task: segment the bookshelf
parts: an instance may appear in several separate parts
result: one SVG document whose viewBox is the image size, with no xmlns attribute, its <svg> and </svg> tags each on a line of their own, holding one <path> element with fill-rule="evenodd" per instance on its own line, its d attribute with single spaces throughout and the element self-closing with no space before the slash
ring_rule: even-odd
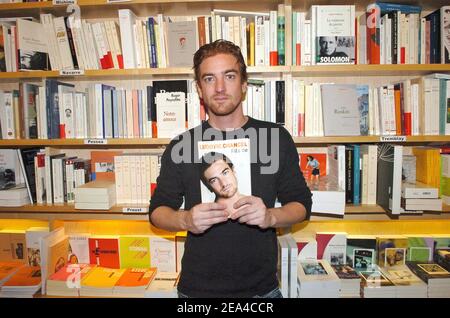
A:
<svg viewBox="0 0 450 318">
<path fill-rule="evenodd" d="M 270 10 L 276 10 L 278 4 L 285 3 L 286 17 L 294 11 L 307 11 L 312 4 L 336 4 L 330 0 L 309 0 L 301 2 L 289 0 L 252 0 L 244 2 L 236 0 L 138 0 L 108 3 L 104 0 L 79 0 L 78 4 L 81 8 L 82 18 L 91 19 L 117 19 L 117 9 L 122 8 L 131 8 L 138 16 L 148 16 L 162 13 L 170 15 L 205 14 L 216 8 L 233 10 L 266 12 Z M 295 78 L 310 80 L 345 82 L 362 82 L 377 83 L 387 77 L 406 79 L 436 72 L 450 73 L 450 65 L 439 64 L 411 65 L 364 65 L 292 66 L 292 60 L 290 19 L 286 20 L 286 66 L 253 66 L 248 68 L 249 77 L 291 80 Z M 347 205 L 344 218 L 313 215 L 309 222 L 304 222 L 292 230 L 308 228 L 352 231 L 358 233 L 369 229 L 374 232 L 381 231 L 405 233 L 412 228 L 425 228 L 432 233 L 450 232 L 450 206 L 445 206 L 443 213 L 427 213 L 419 215 L 402 215 L 397 220 L 389 216 L 379 205 Z M 69 224 L 68 228 L 71 232 L 89 230 L 84 225 L 97 221 L 106 222 L 124 221 L 127 225 L 136 223 L 143 232 L 149 231 L 148 214 L 124 214 L 121 206 L 117 206 L 108 211 L 94 211 L 75 210 L 73 205 L 30 205 L 18 208 L 0 207 L 0 228 L 14 221 L 27 220 L 50 224 L 51 227 Z M 192 78 L 194 71 L 189 67 L 85 70 L 83 75 L 64 76 L 58 71 L 7 72 L 0 73 L 0 89 L 4 87 L 9 88 L 23 81 L 37 82 L 47 78 L 56 78 L 62 81 L 78 84 L 105 81 L 109 83 L 126 82 L 144 84 L 154 79 L 181 79 Z M 106 139 L 106 143 L 101 145 L 87 144 L 87 139 L 38 139 L 0 140 L 0 148 L 51 147 L 58 149 L 80 149 L 84 151 L 96 149 L 139 149 L 164 148 L 171 141 L 166 138 L 136 138 L 120 139 Z M 50 2 L 34 2 L 30 3 L 0 3 L 0 17 L 32 15 L 38 17 L 41 12 L 52 13 L 58 16 L 65 14 L 66 5 L 54 5 Z M 333 144 L 364 144 L 381 142 L 379 136 L 360 136 L 356 137 L 293 137 L 297 146 L 323 146 Z M 402 145 L 450 144 L 450 136 L 407 136 Z M 414 2 L 428 12 L 449 3 L 444 0 L 432 1 L 419 0 Z M 368 0 L 358 1 L 342 0 L 338 4 L 356 4 L 357 15 L 360 15 L 367 5 L 373 2 Z M 286 104 L 292 103 L 292 94 L 288 93 L 286 97 Z M 114 226 L 107 224 L 105 232 L 114 231 Z M 395 3 L 411 3 L 406 0 L 399 0 Z"/>
<path fill-rule="evenodd" d="M 292 11 L 307 11 L 312 4 L 331 4 L 331 1 L 317 1 L 313 0 L 300 3 L 296 3 L 290 0 L 281 1 L 277 0 L 249 1 L 243 4 L 236 0 L 136 0 L 124 2 L 120 1 L 109 3 L 105 0 L 81 0 L 76 2 L 81 7 L 82 18 L 115 18 L 118 7 L 133 9 L 139 15 L 153 14 L 162 12 L 171 15 L 184 15 L 186 9 L 194 14 L 199 14 L 200 7 L 204 13 L 216 8 L 262 11 L 274 10 L 278 4 L 284 3 L 287 17 Z M 290 25 L 291 21 L 287 18 L 286 33 L 286 66 L 253 66 L 248 68 L 249 75 L 259 75 L 284 79 L 315 77 L 330 78 L 343 77 L 372 80 L 372 78 L 385 76 L 402 77 L 418 76 L 436 72 L 450 72 L 450 65 L 440 64 L 414 65 L 363 65 L 293 66 L 289 63 L 292 57 L 290 48 L 292 35 Z M 54 78 L 75 83 L 89 81 L 93 82 L 105 80 L 137 81 L 145 81 L 149 79 L 171 78 L 191 78 L 193 73 L 190 67 L 169 68 L 85 70 L 83 75 L 71 76 L 63 76 L 57 71 L 8 72 L 0 73 L 0 82 L 6 85 L 28 80 L 39 80 L 47 78 Z M 64 140 L 56 139 L 0 140 L 0 148 L 16 147 L 20 148 L 36 146 L 62 148 L 104 149 L 125 147 L 130 148 L 163 148 L 169 143 L 170 139 L 152 138 L 135 138 L 131 139 L 107 139 L 105 144 L 99 145 L 86 144 L 87 139 L 70 139 Z M 44 2 L 20 3 L 0 3 L 0 16 L 25 15 L 29 13 L 36 15 L 43 11 L 56 14 L 64 14 L 67 5 L 54 5 L 49 1 Z M 297 146 L 316 146 L 332 144 L 362 144 L 380 142 L 380 136 L 360 136 L 356 137 L 293 137 Z M 408 145 L 450 142 L 450 136 L 407 136 L 405 141 L 400 144 Z M 426 1 L 416 1 L 426 12 L 446 4 L 446 1 L 437 1 L 432 4 Z M 355 4 L 358 16 L 371 1 L 367 0 L 356 2 L 344 0 L 338 4 Z M 373 214 L 372 209 L 357 206 L 348 208 L 347 214 Z M 35 212 L 45 212 L 54 208 L 47 206 L 38 208 Z M 287 103 L 292 103 L 292 97 L 287 93 L 286 98 Z M 379 206 L 374 212 L 381 213 Z M 395 3 L 409 3 L 401 0 Z"/>
</svg>

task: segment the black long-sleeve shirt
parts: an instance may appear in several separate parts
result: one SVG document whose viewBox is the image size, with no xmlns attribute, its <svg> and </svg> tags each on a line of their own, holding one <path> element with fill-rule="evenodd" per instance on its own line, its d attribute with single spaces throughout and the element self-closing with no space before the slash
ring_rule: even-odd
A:
<svg viewBox="0 0 450 318">
<path fill-rule="evenodd" d="M 151 200 L 150 215 L 158 206 L 168 206 L 178 211 L 184 199 L 184 207 L 187 211 L 201 202 L 200 177 L 199 165 L 194 161 L 197 156 L 197 141 L 202 140 L 211 140 L 237 138 L 249 138 L 251 155 L 251 187 L 253 196 L 260 197 L 268 208 L 274 207 L 276 199 L 283 205 L 292 202 L 298 202 L 304 205 L 309 219 L 312 204 L 311 195 L 299 167 L 298 153 L 292 138 L 285 128 L 273 123 L 256 120 L 250 117 L 245 125 L 232 133 L 219 131 L 211 127 L 207 122 L 181 135 L 170 143 L 162 157 L 160 174 L 157 180 L 157 186 Z M 239 223 L 236 219 L 215 225 L 203 233 L 198 235 L 188 232 L 182 264 L 182 271 L 178 287 L 180 292 L 191 297 L 250 297 L 267 293 L 278 286 L 276 274 L 278 253 L 275 229 L 271 228 L 263 230 L 258 227 Z M 180 157 L 184 158 L 180 163 Z"/>
</svg>

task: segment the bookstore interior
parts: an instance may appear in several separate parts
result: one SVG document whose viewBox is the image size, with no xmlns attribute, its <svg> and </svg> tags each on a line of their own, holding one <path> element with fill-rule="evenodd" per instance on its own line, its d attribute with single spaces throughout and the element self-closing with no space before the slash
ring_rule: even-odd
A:
<svg viewBox="0 0 450 318">
<path fill-rule="evenodd" d="M 177 297 L 177 286 L 187 232 L 165 232 L 149 223 L 149 205 L 160 169 L 162 153 L 173 137 L 206 121 L 208 115 L 196 89 L 192 67 L 192 56 L 200 46 L 222 38 L 240 46 L 249 75 L 247 92 L 242 107 L 246 116 L 283 125 L 292 136 L 298 151 L 299 167 L 313 195 L 311 219 L 278 231 L 278 278 L 283 298 L 347 297 L 364 298 L 450 298 L 450 5 L 444 0 L 351 1 L 287 0 L 179 0 L 172 2 L 160 0 L 0 0 L 0 297 Z"/>
</svg>

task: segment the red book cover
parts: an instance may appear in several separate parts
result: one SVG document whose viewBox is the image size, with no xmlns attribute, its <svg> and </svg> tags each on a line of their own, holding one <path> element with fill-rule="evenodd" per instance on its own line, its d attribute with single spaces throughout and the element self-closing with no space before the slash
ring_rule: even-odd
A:
<svg viewBox="0 0 450 318">
<path fill-rule="evenodd" d="M 272 51 L 271 53 L 270 51 L 270 66 L 277 66 L 278 64 L 278 52 L 276 52 Z"/>
<path fill-rule="evenodd" d="M 380 64 L 380 19 L 381 19 L 380 15 L 380 11 L 379 7 L 375 4 L 368 6 L 366 14 L 367 18 L 366 22 L 367 32 L 367 60 L 368 64 Z"/>
<path fill-rule="evenodd" d="M 300 43 L 296 43 L 296 65 L 302 65 L 301 56 L 301 45 Z"/>
<path fill-rule="evenodd" d="M 332 234 L 316 234 L 317 248 L 317 259 L 322 259 L 324 255 L 325 250 L 327 247 L 329 243 L 333 238 L 336 235 Z"/>
<path fill-rule="evenodd" d="M 113 237 L 109 238 L 105 237 L 101 238 L 90 237 L 89 240 L 89 255 L 90 263 L 99 266 L 110 268 L 120 268 L 119 245 L 119 241 L 117 237 Z"/>
<path fill-rule="evenodd" d="M 124 69 L 123 55 L 122 54 L 118 54 L 117 57 L 118 62 L 119 66 L 120 69 Z"/>
</svg>

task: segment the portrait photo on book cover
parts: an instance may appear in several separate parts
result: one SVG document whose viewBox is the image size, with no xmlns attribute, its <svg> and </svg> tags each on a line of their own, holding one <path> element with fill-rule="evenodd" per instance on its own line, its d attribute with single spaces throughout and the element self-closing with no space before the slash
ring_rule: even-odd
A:
<svg viewBox="0 0 450 318">
<path fill-rule="evenodd" d="M 46 53 L 34 51 L 29 51 L 21 50 L 20 53 L 20 70 L 47 70 L 48 68 L 48 54 Z"/>
<path fill-rule="evenodd" d="M 250 147 L 250 140 L 243 137 L 243 139 L 226 140 L 218 141 L 202 141 L 198 143 L 198 152 L 200 164 L 200 178 L 202 203 L 213 202 L 223 203 L 227 206 L 227 210 L 230 216 L 235 210 L 232 205 L 242 197 L 251 195 Z"/>
<path fill-rule="evenodd" d="M 355 44 L 353 36 L 317 36 L 316 39 L 316 50 L 317 54 L 316 59 L 317 64 L 355 64 Z"/>
</svg>

